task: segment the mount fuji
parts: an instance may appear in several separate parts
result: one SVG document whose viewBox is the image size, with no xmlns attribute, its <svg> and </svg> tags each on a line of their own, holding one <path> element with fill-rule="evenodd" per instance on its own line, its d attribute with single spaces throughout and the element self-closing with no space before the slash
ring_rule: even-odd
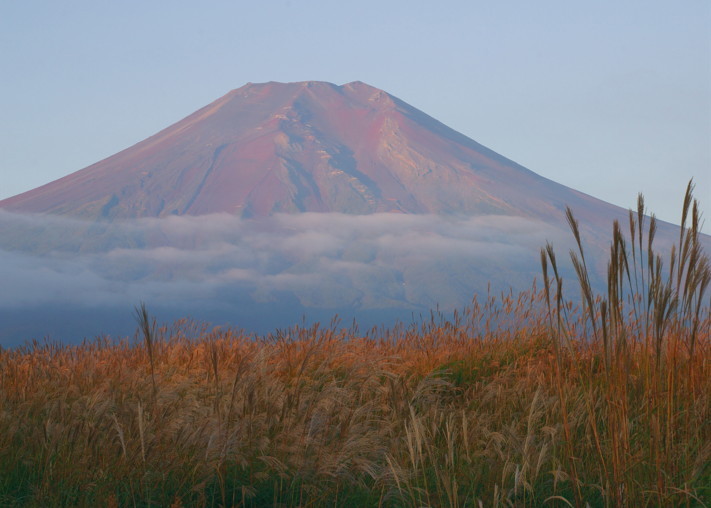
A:
<svg viewBox="0 0 711 508">
<path fill-rule="evenodd" d="M 120 335 L 132 332 L 131 308 L 143 300 L 165 321 L 184 316 L 265 332 L 306 319 L 327 319 L 335 313 L 368 325 L 407 319 L 436 307 L 446 311 L 467 306 L 475 294 L 530 288 L 539 271 L 538 250 L 549 240 L 563 253 L 571 243 L 565 219 L 566 205 L 574 210 L 590 252 L 590 264 L 600 275 L 605 271 L 604 251 L 613 219 L 626 220 L 627 211 L 547 179 L 498 154 L 386 92 L 358 81 L 339 86 L 324 82 L 248 84 L 229 93 L 164 130 L 104 160 L 38 188 L 0 201 L 0 273 L 6 289 L 0 299 L 0 344 L 46 335 L 68 340 L 105 333 Z M 660 225 L 660 238 L 675 227 Z"/>
</svg>

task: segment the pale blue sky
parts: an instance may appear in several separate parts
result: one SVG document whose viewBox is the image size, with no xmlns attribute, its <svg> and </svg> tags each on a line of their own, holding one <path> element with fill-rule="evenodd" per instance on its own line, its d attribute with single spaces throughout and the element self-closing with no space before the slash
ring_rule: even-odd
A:
<svg viewBox="0 0 711 508">
<path fill-rule="evenodd" d="M 711 4 L 710 0 L 572 2 L 568 1 L 381 1 L 337 2 L 331 0 L 213 1 L 0 0 L 0 199 L 25 191 L 89 165 L 143 139 L 246 82 L 323 80 L 341 84 L 358 79 L 387 91 L 507 157 L 544 176 L 624 207 L 633 206 L 638 191 L 644 192 L 651 210 L 664 219 L 676 222 L 685 183 L 694 176 L 704 211 L 711 211 Z"/>
</svg>

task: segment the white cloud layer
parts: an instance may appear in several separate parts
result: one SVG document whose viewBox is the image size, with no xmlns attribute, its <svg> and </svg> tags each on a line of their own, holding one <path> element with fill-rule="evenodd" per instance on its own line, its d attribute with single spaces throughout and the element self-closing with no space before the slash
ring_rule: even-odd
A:
<svg viewBox="0 0 711 508">
<path fill-rule="evenodd" d="M 554 246 L 566 283 L 568 297 L 576 298 L 574 278 L 567 255 L 574 242 L 566 225 L 552 225 L 528 218 L 504 216 L 455 217 L 449 216 L 384 214 L 362 215 L 308 213 L 247 220 L 226 214 L 140 219 L 109 223 L 94 223 L 43 215 L 18 214 L 0 211 L 0 347 L 47 335 L 71 341 L 104 333 L 119 335 L 134 333 L 135 325 L 130 318 L 131 309 L 142 300 L 165 322 L 186 316 L 219 324 L 229 324 L 262 333 L 299 322 L 302 315 L 326 322 L 335 313 L 378 324 L 426 313 L 436 307 L 444 311 L 467 306 L 474 295 L 530 289 L 534 278 L 540 278 L 540 248 L 550 241 Z M 581 224 L 589 267 L 600 275 L 606 270 L 608 237 Z M 679 232 L 662 224 L 659 243 L 666 246 Z"/>
<path fill-rule="evenodd" d="M 460 217 L 384 214 L 360 216 L 310 213 L 295 215 L 279 215 L 265 219 L 242 219 L 228 214 L 136 220 L 101 224 L 37 215 L 23 215 L 0 211 L 0 279 L 5 289 L 0 294 L 0 307 L 11 308 L 59 302 L 86 306 L 132 304 L 140 300 L 162 304 L 224 298 L 224 291 L 242 293 L 256 301 L 267 302 L 284 291 L 294 295 L 305 307 L 336 308 L 340 307 L 375 308 L 392 306 L 427 308 L 438 304 L 446 309 L 466 305 L 474 293 L 483 291 L 490 279 L 498 286 L 512 285 L 516 289 L 527 288 L 538 271 L 538 250 L 547 240 L 567 245 L 568 232 L 530 219 L 500 216 Z"/>
</svg>

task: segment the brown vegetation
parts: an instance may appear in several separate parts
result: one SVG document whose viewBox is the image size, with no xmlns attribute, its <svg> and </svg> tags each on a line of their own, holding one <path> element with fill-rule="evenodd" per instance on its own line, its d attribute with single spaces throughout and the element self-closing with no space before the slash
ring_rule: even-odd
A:
<svg viewBox="0 0 711 508">
<path fill-rule="evenodd" d="M 595 296 L 587 278 L 586 261 L 573 216 L 568 217 L 581 250 L 572 256 L 582 294 L 580 311 L 564 298 L 553 247 L 543 250 L 544 289 L 489 299 L 448 320 L 434 313 L 422 324 L 359 332 L 356 327 L 297 327 L 265 337 L 251 337 L 232 330 L 211 330 L 184 321 L 158 329 L 143 306 L 138 312 L 141 340 L 113 343 L 104 339 L 76 346 L 34 343 L 16 350 L 0 350 L 0 503 L 4 506 L 581 506 L 705 506 L 711 498 L 711 312 L 705 292 L 711 277 L 709 262 L 698 241 L 699 215 L 689 189 L 683 215 L 691 219 L 664 266 L 653 248 L 654 220 L 646 228 L 642 199 L 637 214 L 630 214 L 629 243 L 615 224 L 606 294 Z"/>
</svg>

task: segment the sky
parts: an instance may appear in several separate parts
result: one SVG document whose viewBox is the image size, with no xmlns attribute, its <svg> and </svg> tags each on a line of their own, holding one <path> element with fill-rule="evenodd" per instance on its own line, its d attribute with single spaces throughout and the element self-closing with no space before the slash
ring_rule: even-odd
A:
<svg viewBox="0 0 711 508">
<path fill-rule="evenodd" d="M 0 5 L 0 200 L 61 177 L 127 148 L 247 82 L 322 80 L 340 84 L 359 80 L 387 91 L 482 144 L 548 178 L 626 208 L 634 206 L 638 192 L 644 193 L 649 209 L 661 219 L 678 223 L 683 192 L 691 177 L 704 212 L 711 211 L 711 3 L 707 0 L 574 2 L 559 0 L 488 2 L 478 1 L 384 1 L 335 2 L 323 0 L 195 1 L 5 0 Z"/>
</svg>

